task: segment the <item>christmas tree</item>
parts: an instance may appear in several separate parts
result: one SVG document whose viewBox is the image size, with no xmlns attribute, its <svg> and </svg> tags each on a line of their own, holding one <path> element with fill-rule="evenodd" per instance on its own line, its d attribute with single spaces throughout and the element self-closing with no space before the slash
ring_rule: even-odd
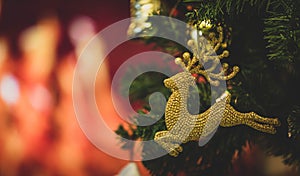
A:
<svg viewBox="0 0 300 176">
<path fill-rule="evenodd" d="M 154 92 L 162 92 L 170 103 L 175 92 L 162 84 L 167 75 L 152 72 L 148 72 L 136 78 L 129 89 L 131 103 L 140 103 L 138 110 L 140 115 L 132 117 L 133 121 L 141 121 L 146 117 L 155 119 L 155 115 L 165 111 L 165 115 L 155 123 L 147 126 L 130 125 L 128 130 L 121 125 L 116 132 L 123 137 L 133 140 L 156 140 L 158 145 L 152 146 L 143 146 L 143 157 L 147 158 L 163 148 L 170 154 L 151 160 L 143 161 L 144 166 L 154 175 L 228 175 L 233 173 L 233 163 L 238 161 L 246 147 L 257 146 L 265 153 L 272 156 L 281 156 L 286 164 L 298 167 L 300 163 L 299 135 L 300 131 L 300 118 L 299 87 L 297 83 L 300 79 L 299 71 L 300 61 L 300 1 L 262 0 L 180 0 L 176 2 L 162 1 L 131 1 L 132 14 L 137 20 L 132 22 L 129 28 L 129 35 L 137 35 L 149 32 L 163 34 L 169 32 L 174 33 L 175 38 L 184 38 L 191 48 L 192 52 L 175 42 L 156 37 L 146 37 L 138 39 L 176 57 L 176 63 L 192 73 L 197 87 L 196 91 L 201 100 L 198 109 L 192 114 L 199 114 L 200 119 L 205 117 L 200 115 L 208 111 L 217 117 L 217 110 L 211 109 L 216 106 L 215 102 L 211 104 L 212 96 L 221 97 L 221 93 L 215 96 L 212 87 L 218 87 L 218 79 L 226 82 L 228 99 L 225 110 L 231 113 L 220 118 L 227 119 L 222 121 L 211 139 L 201 147 L 197 140 L 179 140 L 180 145 L 176 145 L 168 148 L 168 144 L 159 141 L 161 131 L 168 130 L 177 106 L 173 106 L 169 109 L 161 105 L 159 100 L 152 99 L 157 103 L 156 110 L 148 104 L 149 95 Z M 206 66 L 201 63 L 196 51 L 200 47 L 194 45 L 200 41 L 190 41 L 192 31 L 183 32 L 175 25 L 169 23 L 155 30 L 155 15 L 162 15 L 178 19 L 185 22 L 200 31 L 200 35 L 206 38 L 210 42 L 202 44 L 202 48 L 211 45 L 216 53 L 214 56 L 206 55 L 222 62 L 225 76 L 218 77 L 218 72 L 209 72 Z M 152 7 L 148 18 L 138 21 L 141 17 L 136 14 L 140 7 L 148 4 Z M 193 111 L 192 102 L 196 98 L 193 93 L 188 93 L 187 109 Z M 244 122 L 248 112 L 256 112 L 252 114 L 253 122 Z M 131 149 L 131 145 L 124 143 L 123 149 Z M 207 64 L 209 68 L 213 67 L 213 60 Z M 188 80 L 183 75 L 179 79 Z M 238 125 L 232 124 L 241 119 Z M 255 123 L 260 120 L 264 125 Z M 197 131 L 204 134 L 203 129 Z M 169 69 L 167 64 L 164 69 Z M 150 115 L 144 116 L 150 111 Z M 192 136 L 197 139 L 199 136 Z"/>
</svg>

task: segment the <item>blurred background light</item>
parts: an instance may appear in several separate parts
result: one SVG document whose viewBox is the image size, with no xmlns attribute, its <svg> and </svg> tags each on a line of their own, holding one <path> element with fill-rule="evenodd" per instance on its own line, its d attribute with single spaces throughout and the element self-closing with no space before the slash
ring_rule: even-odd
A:
<svg viewBox="0 0 300 176">
<path fill-rule="evenodd" d="M 26 1 L 12 0 L 0 0 L 0 145 L 0 176 L 53 175 L 64 175 L 85 176 L 96 175 L 107 176 L 116 175 L 131 162 L 114 158 L 104 153 L 91 144 L 80 128 L 75 116 L 72 99 L 72 84 L 74 72 L 78 57 L 89 40 L 107 26 L 130 16 L 130 1 L 118 1 L 114 0 L 105 2 L 92 0 L 82 1 L 78 0 L 68 1 L 53 0 L 49 1 L 31 0 Z M 105 116 L 104 120 L 111 129 L 115 131 L 122 122 L 115 111 L 111 100 L 110 84 L 112 75 L 121 63 L 135 53 L 142 51 L 145 46 L 132 42 L 118 48 L 110 54 L 98 72 L 95 88 L 95 94 L 98 107 Z M 93 51 L 89 56 L 95 54 L 101 54 L 105 45 L 104 41 L 99 40 Z M 132 169 L 136 172 L 140 172 L 144 175 L 149 175 L 140 162 L 136 162 L 137 168 Z M 91 62 L 85 65 L 89 68 L 94 67 L 95 63 Z M 107 141 L 116 139 L 110 139 L 105 136 Z M 101 90 L 101 96 L 96 92 Z M 81 84 L 86 84 L 84 79 Z"/>
<path fill-rule="evenodd" d="M 20 94 L 19 82 L 18 81 L 15 76 L 14 76 L 10 74 L 9 75 L 5 75 L 3 76 L 0 84 L 1 98 L 9 105 L 13 105 L 18 101 Z"/>
</svg>

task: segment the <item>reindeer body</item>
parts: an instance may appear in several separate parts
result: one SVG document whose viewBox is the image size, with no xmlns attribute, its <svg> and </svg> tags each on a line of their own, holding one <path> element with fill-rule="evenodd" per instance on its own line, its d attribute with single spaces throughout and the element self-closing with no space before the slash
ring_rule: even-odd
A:
<svg viewBox="0 0 300 176">
<path fill-rule="evenodd" d="M 230 104 L 230 93 L 226 91 L 220 99 L 206 111 L 197 115 L 193 115 L 188 112 L 187 105 L 189 92 L 189 87 L 195 85 L 194 79 L 190 73 L 186 72 L 181 72 L 165 80 L 164 83 L 166 87 L 171 89 L 172 93 L 166 105 L 165 120 L 167 131 L 156 132 L 154 140 L 173 156 L 176 156 L 183 150 L 180 144 L 190 141 L 196 141 L 213 133 L 219 125 L 223 127 L 230 127 L 243 124 L 251 127 L 257 130 L 273 134 L 276 132 L 274 125 L 279 125 L 278 119 L 262 117 L 253 112 L 247 113 L 242 113 L 235 110 Z"/>
</svg>

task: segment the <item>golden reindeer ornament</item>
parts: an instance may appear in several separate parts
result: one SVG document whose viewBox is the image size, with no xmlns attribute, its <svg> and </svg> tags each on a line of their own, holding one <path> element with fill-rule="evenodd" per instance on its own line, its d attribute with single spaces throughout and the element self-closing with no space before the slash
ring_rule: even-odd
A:
<svg viewBox="0 0 300 176">
<path fill-rule="evenodd" d="M 189 93 L 189 87 L 195 85 L 195 79 L 191 74 L 195 73 L 203 75 L 209 83 L 215 86 L 219 86 L 219 80 L 228 80 L 232 78 L 238 73 L 239 69 L 237 66 L 233 66 L 233 71 L 225 76 L 223 75 L 228 72 L 228 64 L 223 64 L 223 69 L 218 73 L 214 72 L 220 59 L 224 58 L 229 56 L 229 52 L 225 49 L 220 55 L 212 55 L 221 48 L 226 48 L 227 44 L 223 43 L 223 30 L 221 26 L 217 27 L 218 36 L 214 33 L 208 33 L 208 41 L 202 39 L 197 41 L 193 40 L 188 41 L 188 45 L 193 48 L 193 57 L 186 51 L 181 58 L 176 58 L 175 62 L 183 67 L 185 71 L 177 74 L 163 81 L 167 88 L 171 89 L 172 93 L 168 100 L 165 111 L 165 122 L 167 129 L 166 131 L 160 131 L 155 134 L 154 140 L 172 156 L 176 156 L 184 150 L 179 144 L 191 141 L 197 141 L 208 136 L 214 132 L 219 125 L 223 127 L 231 127 L 239 125 L 246 125 L 260 131 L 272 134 L 276 133 L 275 127 L 281 124 L 277 118 L 270 118 L 262 117 L 253 112 L 243 113 L 236 111 L 230 104 L 231 96 L 229 92 L 225 91 L 207 111 L 197 115 L 190 114 L 187 108 L 187 104 Z M 211 61 L 210 68 L 204 69 L 201 63 L 205 63 Z"/>
</svg>

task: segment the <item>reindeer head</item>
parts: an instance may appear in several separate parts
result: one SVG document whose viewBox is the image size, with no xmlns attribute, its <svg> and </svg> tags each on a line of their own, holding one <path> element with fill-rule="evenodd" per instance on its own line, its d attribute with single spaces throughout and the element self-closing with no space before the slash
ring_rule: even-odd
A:
<svg viewBox="0 0 300 176">
<path fill-rule="evenodd" d="M 194 85 L 195 83 L 194 77 L 188 72 L 181 72 L 169 78 L 164 80 L 164 84 L 165 86 L 173 91 L 175 90 L 179 90 L 179 89 L 188 87 Z"/>
</svg>

